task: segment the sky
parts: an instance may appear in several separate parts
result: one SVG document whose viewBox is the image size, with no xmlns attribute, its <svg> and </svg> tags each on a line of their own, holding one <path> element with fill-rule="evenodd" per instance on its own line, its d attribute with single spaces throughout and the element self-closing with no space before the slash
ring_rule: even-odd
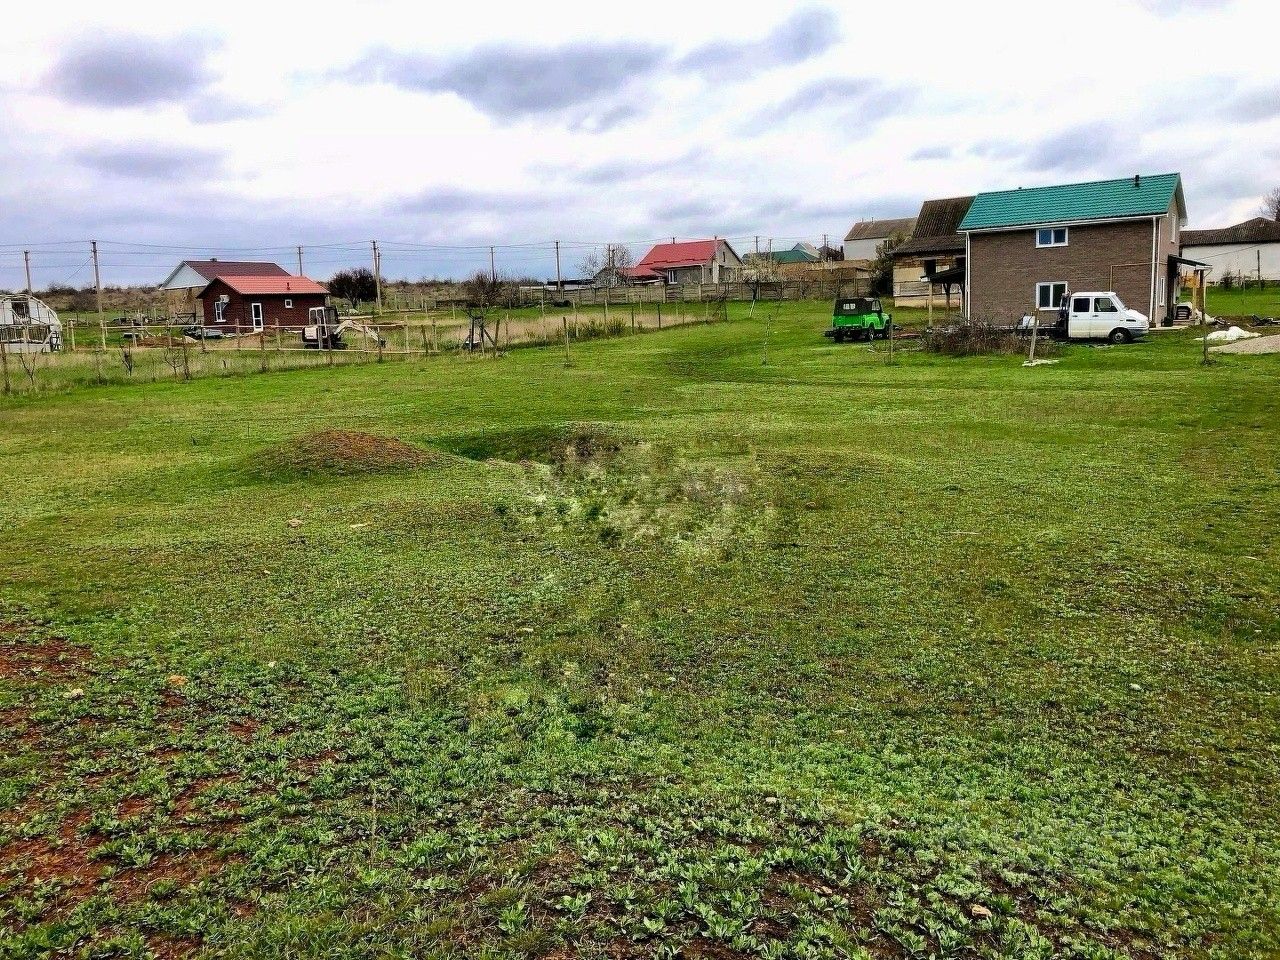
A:
<svg viewBox="0 0 1280 960">
<path fill-rule="evenodd" d="M 0 288 L 24 288 L 22 250 L 30 250 L 34 287 L 92 284 L 89 240 L 100 242 L 103 284 L 159 283 L 182 258 L 273 259 L 295 270 L 299 243 L 306 273 L 322 280 L 341 267 L 367 265 L 376 238 L 387 278 L 457 277 L 488 266 L 490 244 L 499 270 L 512 275 L 555 276 L 553 241 L 561 240 L 564 276 L 604 243 L 626 243 L 637 259 L 659 238 L 728 237 L 739 251 L 841 237 L 859 219 L 915 215 L 922 200 L 998 189 L 1180 171 L 1193 227 L 1226 226 L 1257 214 L 1263 194 L 1280 184 L 1280 61 L 1273 49 L 1280 16 L 1271 0 L 1080 0 L 1067 4 L 989 2 L 688 4 L 651 0 L 642 6 L 488 1 L 481 7 L 376 1 L 337 7 L 225 2 L 191 7 L 125 0 L 109 5 L 64 0 L 50 17 L 11 18 L 0 38 L 0 127 L 9 135 L 0 159 Z"/>
</svg>

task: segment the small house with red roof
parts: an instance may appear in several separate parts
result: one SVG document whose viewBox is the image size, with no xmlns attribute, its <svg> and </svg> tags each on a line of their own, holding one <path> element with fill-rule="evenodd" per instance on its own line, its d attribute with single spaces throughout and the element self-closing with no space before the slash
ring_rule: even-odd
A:
<svg viewBox="0 0 1280 960">
<path fill-rule="evenodd" d="M 657 244 L 639 262 L 634 269 L 659 275 L 668 283 L 718 283 L 738 280 L 742 267 L 742 261 L 727 240 L 716 238 L 709 240 L 675 241 Z"/>
<path fill-rule="evenodd" d="M 159 286 L 159 290 L 163 293 L 171 311 L 191 314 L 194 320 L 198 311 L 196 300 L 198 295 L 211 281 L 220 276 L 289 276 L 288 271 L 274 262 L 252 261 L 226 261 L 212 258 L 207 260 L 185 260 L 180 262 Z"/>
<path fill-rule="evenodd" d="M 267 328 L 300 328 L 306 325 L 309 309 L 328 305 L 328 292 L 326 287 L 306 277 L 286 275 L 282 276 L 218 276 L 208 283 L 198 295 L 203 311 L 203 325 L 210 328 L 246 332 L 263 330 Z"/>
</svg>

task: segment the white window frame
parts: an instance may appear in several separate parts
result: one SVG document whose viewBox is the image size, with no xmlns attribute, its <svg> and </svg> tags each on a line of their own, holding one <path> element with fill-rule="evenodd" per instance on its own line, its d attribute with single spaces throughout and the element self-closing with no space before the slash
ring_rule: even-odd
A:
<svg viewBox="0 0 1280 960">
<path fill-rule="evenodd" d="M 293 300 L 287 297 L 284 301 L 284 309 L 293 309 Z"/>
<path fill-rule="evenodd" d="M 216 300 L 214 305 L 215 323 L 226 323 L 224 313 L 228 302 L 223 300 Z"/>
<path fill-rule="evenodd" d="M 265 324 L 265 313 L 263 303 L 258 301 L 250 302 L 251 322 L 251 328 L 256 332 L 264 330 Z"/>
<path fill-rule="evenodd" d="M 1167 282 L 1165 277 L 1159 276 L 1157 282 L 1157 305 L 1160 307 L 1166 307 L 1166 286 Z"/>
<path fill-rule="evenodd" d="M 1069 228 L 1065 227 L 1045 227 L 1036 229 L 1036 248 L 1063 247 L 1069 245 Z M 1048 232 L 1050 235 L 1050 242 L 1045 243 L 1041 241 L 1041 232 Z M 1063 237 L 1062 241 L 1058 241 L 1053 237 L 1058 231 L 1062 231 Z"/>
<path fill-rule="evenodd" d="M 1051 281 L 1049 282 L 1040 282 L 1036 284 L 1035 294 L 1038 311 L 1053 311 L 1058 309 L 1062 296 L 1069 295 L 1069 284 L 1064 281 Z M 1047 287 L 1050 291 L 1050 296 L 1051 306 L 1041 306 L 1041 289 Z M 1055 299 L 1053 295 L 1053 288 L 1060 286 L 1063 288 L 1062 295 L 1056 298 L 1057 302 L 1053 302 Z"/>
</svg>

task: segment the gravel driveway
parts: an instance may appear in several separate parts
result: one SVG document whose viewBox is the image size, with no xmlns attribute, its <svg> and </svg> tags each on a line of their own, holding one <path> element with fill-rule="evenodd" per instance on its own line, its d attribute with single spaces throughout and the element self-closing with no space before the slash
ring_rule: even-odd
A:
<svg viewBox="0 0 1280 960">
<path fill-rule="evenodd" d="M 1211 352 L 1253 354 L 1280 353 L 1280 335 L 1269 335 L 1210 347 Z"/>
</svg>

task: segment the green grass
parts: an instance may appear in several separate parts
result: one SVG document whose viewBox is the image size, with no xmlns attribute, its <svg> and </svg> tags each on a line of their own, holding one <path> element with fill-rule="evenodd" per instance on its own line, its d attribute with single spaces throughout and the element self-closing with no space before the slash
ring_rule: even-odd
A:
<svg viewBox="0 0 1280 960">
<path fill-rule="evenodd" d="M 1232 355 L 1201 368 L 1193 331 L 1162 334 L 1128 348 L 1066 346 L 1057 364 L 1026 370 L 1016 357 L 954 359 L 824 341 L 827 304 L 791 304 L 721 323 L 574 344 L 570 368 L 559 348 L 193 380 L 77 388 L 2 402 L 0 452 L 9 480 L 0 510 L 0 717 L 13 733 L 0 759 L 0 956 L 459 957 L 1268 957 L 1280 951 L 1277 652 L 1280 641 L 1280 357 Z M 310 470 L 321 446 L 297 438 L 331 428 L 396 438 L 431 455 L 366 472 Z M 306 473 L 276 467 L 304 450 Z"/>
<path fill-rule="evenodd" d="M 1212 316 L 1245 316 L 1252 315 L 1280 317 L 1280 287 L 1273 283 L 1262 289 L 1255 287 L 1244 289 L 1223 290 L 1216 286 L 1209 286 L 1206 292 L 1206 311 Z"/>
</svg>

